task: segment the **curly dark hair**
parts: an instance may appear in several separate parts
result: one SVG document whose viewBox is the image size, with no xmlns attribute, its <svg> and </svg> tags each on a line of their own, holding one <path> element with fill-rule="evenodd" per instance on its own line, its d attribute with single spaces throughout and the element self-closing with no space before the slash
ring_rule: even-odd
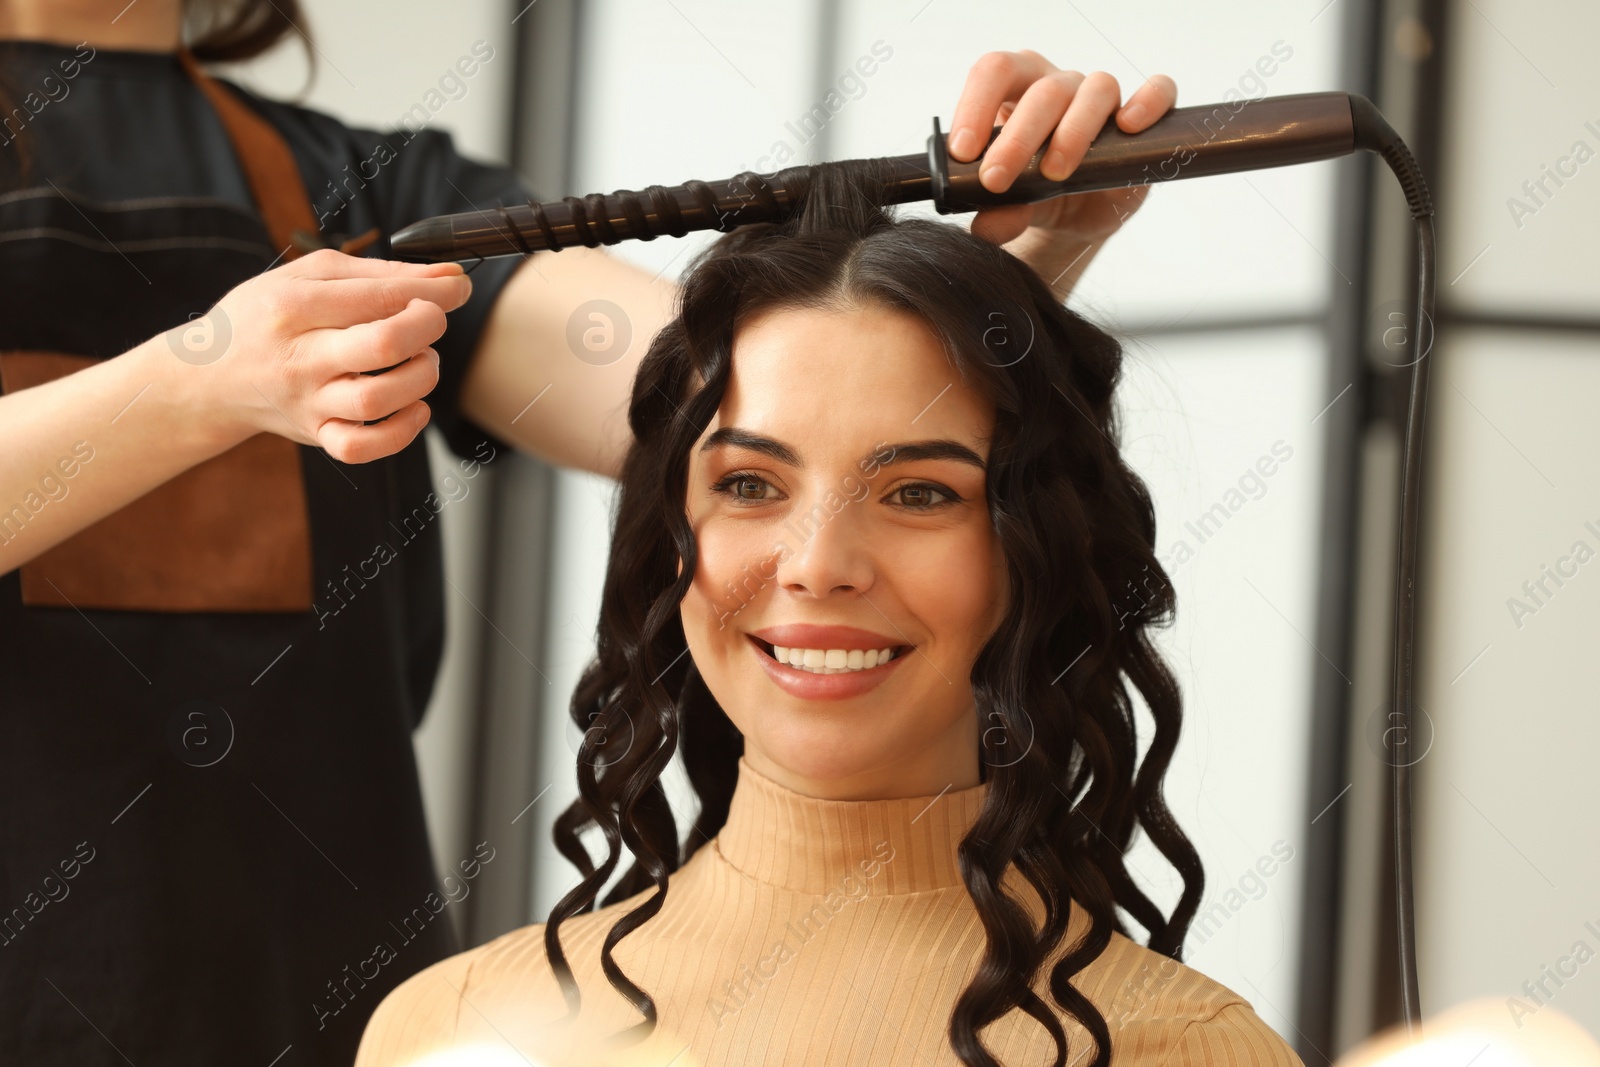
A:
<svg viewBox="0 0 1600 1067">
<path fill-rule="evenodd" d="M 1004 250 L 957 227 L 930 219 L 895 219 L 886 211 L 885 175 L 873 160 L 786 170 L 785 184 L 802 189 L 803 205 L 789 222 L 740 226 L 698 255 L 681 288 L 679 315 L 655 337 L 639 369 L 628 414 L 635 440 L 624 464 L 598 628 L 598 654 L 580 678 L 569 710 L 583 737 L 577 761 L 579 797 L 555 822 L 554 844 L 584 874 L 581 882 L 554 906 L 544 932 L 547 955 L 575 1015 L 580 997 L 557 934 L 562 920 L 592 910 L 626 843 L 636 860 L 603 901 L 608 906 L 656 885 L 656 893 L 617 920 L 603 943 L 602 967 L 610 983 L 646 1017 L 619 1037 L 642 1038 L 656 1026 L 655 1001 L 621 972 L 611 952 L 661 910 L 671 873 L 726 824 L 744 740 L 705 685 L 685 647 L 679 608 L 697 569 L 697 543 L 684 511 L 689 453 L 723 400 L 737 328 L 759 309 L 874 303 L 914 314 L 932 329 L 968 382 L 994 404 L 995 418 L 986 489 L 988 511 L 1005 554 L 1011 593 L 1007 613 L 972 664 L 970 682 L 984 737 L 1032 738 L 1023 756 L 1005 763 L 980 759 L 982 780 L 991 784 L 981 814 L 958 847 L 961 875 L 988 936 L 982 964 L 954 1007 L 948 1031 L 956 1055 L 971 1067 L 996 1065 L 976 1031 L 1018 1006 L 1054 1036 L 1057 1067 L 1067 1060 L 1066 1037 L 1055 1012 L 1032 990 L 1032 978 L 1066 935 L 1071 901 L 1087 910 L 1091 929 L 1049 972 L 1053 1000 L 1094 1036 L 1097 1067 L 1110 1064 L 1109 1028 L 1094 1003 L 1068 983 L 1124 929 L 1117 906 L 1148 930 L 1148 947 L 1177 961 L 1205 885 L 1200 858 L 1164 803 L 1162 785 L 1182 724 L 1180 689 L 1147 632 L 1174 617 L 1172 588 L 1154 552 L 1155 521 L 1148 489 L 1120 457 L 1113 394 L 1123 367 L 1119 341 L 1062 305 L 1031 268 Z M 1131 880 L 1123 858 L 1138 825 L 1181 875 L 1185 887 L 1169 919 Z M 678 749 L 701 807 L 688 839 L 683 841 L 659 779 Z M 1011 863 L 1038 890 L 1047 914 L 1037 937 L 1025 908 L 999 888 Z M 1154 735 L 1138 770 L 1135 718 L 1124 676 L 1138 689 L 1154 720 Z M 592 824 L 603 831 L 609 855 L 597 869 L 578 836 Z M 1141 589 L 1139 610 L 1127 611 L 1128 591 Z"/>
</svg>

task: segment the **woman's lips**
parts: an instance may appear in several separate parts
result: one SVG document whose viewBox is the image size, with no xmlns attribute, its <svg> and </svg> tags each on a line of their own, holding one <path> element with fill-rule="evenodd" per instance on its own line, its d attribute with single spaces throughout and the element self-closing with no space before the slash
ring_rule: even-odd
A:
<svg viewBox="0 0 1600 1067">
<path fill-rule="evenodd" d="M 891 659 L 874 667 L 846 671 L 842 673 L 820 674 L 777 661 L 770 652 L 771 645 L 752 635 L 746 634 L 751 647 L 770 679 L 788 693 L 801 698 L 819 700 L 846 699 L 866 693 L 884 682 L 910 652 L 912 646 L 891 645 L 895 653 Z"/>
<path fill-rule="evenodd" d="M 787 623 L 770 626 L 750 632 L 752 636 L 771 645 L 815 649 L 879 649 L 898 646 L 903 643 L 888 635 L 851 626 L 804 623 Z"/>
</svg>

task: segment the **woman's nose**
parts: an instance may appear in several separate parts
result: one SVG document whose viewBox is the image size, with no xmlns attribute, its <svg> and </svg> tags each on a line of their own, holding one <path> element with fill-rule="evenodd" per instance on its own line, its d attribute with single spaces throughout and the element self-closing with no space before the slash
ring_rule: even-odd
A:
<svg viewBox="0 0 1600 1067">
<path fill-rule="evenodd" d="M 870 503 L 834 493 L 814 497 L 793 512 L 783 528 L 790 550 L 775 576 L 780 587 L 795 593 L 806 593 L 819 598 L 839 590 L 867 593 L 875 581 L 875 547 L 867 513 Z"/>
</svg>

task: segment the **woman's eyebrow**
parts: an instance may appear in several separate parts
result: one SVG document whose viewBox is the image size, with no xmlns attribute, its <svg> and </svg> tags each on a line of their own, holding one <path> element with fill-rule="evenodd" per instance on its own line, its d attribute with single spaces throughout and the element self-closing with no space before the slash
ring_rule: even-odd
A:
<svg viewBox="0 0 1600 1067">
<path fill-rule="evenodd" d="M 967 464 L 986 472 L 985 460 L 968 446 L 950 439 L 930 439 L 881 445 L 858 461 L 863 468 L 873 464 L 883 466 L 919 460 L 951 460 Z M 795 449 L 770 437 L 735 427 L 722 427 L 712 433 L 702 445 L 699 451 L 703 452 L 725 445 L 745 448 L 768 455 L 782 463 L 796 467 L 804 467 L 801 456 Z"/>
<path fill-rule="evenodd" d="M 951 460 L 967 464 L 986 472 L 986 464 L 983 458 L 967 446 L 950 439 L 933 439 L 882 445 L 862 460 L 863 465 L 875 461 L 882 467 L 899 462 L 933 459 Z"/>
<path fill-rule="evenodd" d="M 769 437 L 735 427 L 722 427 L 712 433 L 701 446 L 700 451 L 704 452 L 726 445 L 745 448 L 768 455 L 782 463 L 796 467 L 804 466 L 799 453 L 787 445 Z"/>
</svg>

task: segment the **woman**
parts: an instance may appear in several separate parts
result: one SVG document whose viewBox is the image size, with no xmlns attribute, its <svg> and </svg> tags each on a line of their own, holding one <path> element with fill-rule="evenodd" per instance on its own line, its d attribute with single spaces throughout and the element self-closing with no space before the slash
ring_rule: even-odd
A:
<svg viewBox="0 0 1600 1067">
<path fill-rule="evenodd" d="M 1292 1050 L 1232 991 L 1177 962 L 1204 885 L 1199 857 L 1166 808 L 1160 787 L 1180 730 L 1180 695 L 1148 632 L 1171 617 L 1174 596 L 1154 552 L 1154 511 L 1142 481 L 1120 459 L 1112 400 L 1122 367 L 1118 343 L 1057 302 L 1041 280 L 1010 254 L 942 222 L 891 220 L 870 166 L 817 167 L 802 213 L 786 224 L 744 227 L 714 245 L 684 282 L 681 310 L 642 362 L 629 413 L 636 442 L 626 461 L 599 627 L 598 659 L 584 674 L 570 708 L 585 737 L 577 765 L 581 798 L 557 821 L 556 844 L 585 874 L 549 918 L 417 974 L 384 1000 L 363 1038 L 359 1067 L 407 1063 L 443 1047 L 507 1044 L 534 1062 L 588 1062 L 598 1041 L 647 1063 L 896 1063 L 1299 1064 Z M 1140 827 L 1185 882 L 1172 915 L 1164 915 L 1130 878 L 1123 855 Z M 660 778 L 678 749 L 700 807 L 686 839 L 680 835 Z M 1142 765 L 1127 679 L 1156 723 Z M 597 911 L 591 910 L 625 843 L 637 858 Z M 596 824 L 610 851 L 596 870 L 577 834 Z M 1148 930 L 1148 949 L 1126 936 L 1118 907 Z M 1119 609 L 1137 588 L 1148 611 Z"/>
</svg>

